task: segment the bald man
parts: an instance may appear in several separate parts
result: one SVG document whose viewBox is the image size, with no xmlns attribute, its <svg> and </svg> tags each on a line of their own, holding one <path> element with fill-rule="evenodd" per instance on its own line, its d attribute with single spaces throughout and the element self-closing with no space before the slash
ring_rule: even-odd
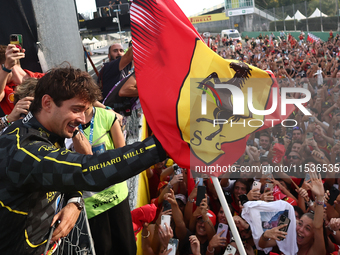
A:
<svg viewBox="0 0 340 255">
<path fill-rule="evenodd" d="M 132 65 L 133 56 L 132 52 L 132 48 L 131 46 L 125 54 L 124 50 L 121 44 L 114 44 L 109 47 L 108 55 L 110 62 L 104 64 L 104 65 L 100 72 L 98 79 L 98 83 L 102 85 L 102 94 L 104 100 L 107 95 L 116 83 L 127 76 Z"/>
</svg>

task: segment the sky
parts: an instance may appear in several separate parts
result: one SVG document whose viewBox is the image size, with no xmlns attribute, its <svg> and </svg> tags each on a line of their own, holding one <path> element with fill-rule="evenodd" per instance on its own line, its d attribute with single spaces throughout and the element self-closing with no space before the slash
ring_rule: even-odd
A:
<svg viewBox="0 0 340 255">
<path fill-rule="evenodd" d="M 201 11 L 205 8 L 209 8 L 224 2 L 224 0 L 175 0 L 175 1 L 186 15 L 189 16 L 193 15 Z M 76 0 L 77 8 L 79 13 L 85 13 L 89 12 L 90 13 L 97 10 L 96 9 L 95 0 Z"/>
</svg>

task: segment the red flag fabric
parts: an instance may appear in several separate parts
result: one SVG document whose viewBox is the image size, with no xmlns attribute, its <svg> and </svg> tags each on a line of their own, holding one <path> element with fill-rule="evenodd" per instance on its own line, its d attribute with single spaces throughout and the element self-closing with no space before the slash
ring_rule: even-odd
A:
<svg viewBox="0 0 340 255">
<path fill-rule="evenodd" d="M 144 114 L 149 125 L 156 136 L 174 161 L 180 166 L 184 168 L 197 170 L 196 166 L 224 165 L 232 164 L 244 153 L 247 138 L 251 133 L 279 123 L 291 113 L 294 107 L 287 105 L 287 116 L 280 116 L 281 103 L 278 95 L 277 109 L 274 113 L 264 116 L 251 113 L 247 101 L 250 88 L 254 88 L 252 94 L 254 108 L 261 111 L 270 109 L 274 101 L 272 91 L 276 88 L 278 93 L 278 85 L 273 74 L 248 65 L 243 62 L 223 59 L 206 46 L 202 39 L 185 15 L 173 0 L 134 0 L 130 9 L 132 35 L 136 77 L 139 96 Z M 233 114 L 236 108 L 232 105 L 241 102 L 235 95 L 226 94 L 218 88 L 217 83 L 230 84 L 239 92 L 243 93 L 244 105 L 244 114 Z M 212 125 L 215 119 L 223 119 L 227 124 Z M 203 98 L 206 98 L 206 113 L 202 117 L 203 107 Z M 243 123 L 250 121 L 254 124 L 243 128 Z M 255 126 L 256 121 L 265 123 L 261 126 Z M 221 173 L 209 173 L 216 176 Z"/>
<path fill-rule="evenodd" d="M 321 39 L 313 34 L 312 33 L 308 33 L 307 40 L 308 41 L 312 43 L 315 41 L 321 41 Z"/>
</svg>

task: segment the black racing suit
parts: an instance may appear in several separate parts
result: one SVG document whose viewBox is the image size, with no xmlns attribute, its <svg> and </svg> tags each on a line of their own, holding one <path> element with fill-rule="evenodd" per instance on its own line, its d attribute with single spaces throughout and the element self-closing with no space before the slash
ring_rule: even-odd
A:
<svg viewBox="0 0 340 255">
<path fill-rule="evenodd" d="M 99 191 L 109 186 L 123 181 L 141 172 L 152 165 L 165 159 L 166 154 L 161 145 L 155 137 L 151 137 L 141 142 L 113 150 L 109 150 L 99 155 L 82 155 L 58 146 L 58 142 L 63 147 L 63 138 L 49 132 L 29 113 L 25 119 L 17 121 L 8 128 L 0 138 L 0 247 L 0 255 L 15 254 L 43 254 L 51 222 L 56 210 L 56 200 L 60 192 L 67 193 L 73 193 L 79 190 Z"/>
</svg>

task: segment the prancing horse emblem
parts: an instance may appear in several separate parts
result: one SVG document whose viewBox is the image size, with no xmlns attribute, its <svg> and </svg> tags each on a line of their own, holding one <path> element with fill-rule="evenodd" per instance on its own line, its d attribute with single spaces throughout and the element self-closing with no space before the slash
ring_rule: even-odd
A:
<svg viewBox="0 0 340 255">
<path fill-rule="evenodd" d="M 214 96 L 216 103 L 216 107 L 213 112 L 214 119 L 224 119 L 229 120 L 230 118 L 233 122 L 237 122 L 241 119 L 246 119 L 252 117 L 251 111 L 248 116 L 240 115 L 233 115 L 233 105 L 231 99 L 231 92 L 227 89 L 220 89 L 212 90 L 214 84 L 210 81 L 212 78 L 215 84 L 227 84 L 234 85 L 241 89 L 245 83 L 247 79 L 251 76 L 252 69 L 246 64 L 242 62 L 231 62 L 230 66 L 235 72 L 234 77 L 226 82 L 221 82 L 216 72 L 211 73 L 207 78 L 200 82 L 198 88 L 204 89 L 202 94 L 207 94 L 205 90 L 210 89 Z M 215 136 L 221 132 L 223 128 L 223 124 L 219 124 L 219 129 L 215 131 L 206 137 L 204 138 L 207 140 L 212 140 Z M 205 118 L 198 118 L 196 121 L 198 122 L 205 121 L 213 124 L 213 120 Z M 218 96 L 215 92 L 218 91 Z"/>
</svg>

